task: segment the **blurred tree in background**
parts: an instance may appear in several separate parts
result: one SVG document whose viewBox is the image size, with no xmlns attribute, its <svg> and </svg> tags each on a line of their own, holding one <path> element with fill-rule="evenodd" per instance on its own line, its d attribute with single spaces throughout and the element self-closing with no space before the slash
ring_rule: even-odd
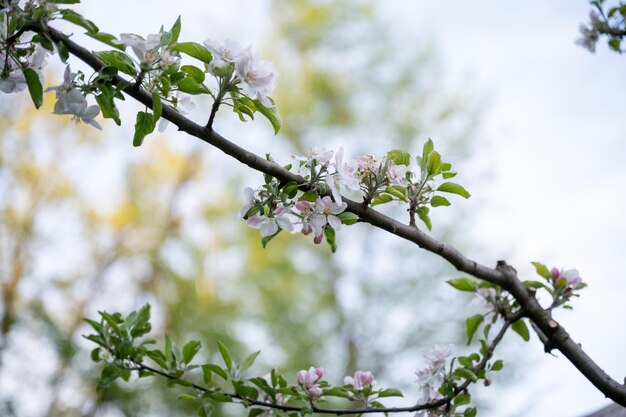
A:
<svg viewBox="0 0 626 417">
<path fill-rule="evenodd" d="M 141 151 L 129 152 L 129 137 L 102 137 L 91 129 L 33 110 L 27 104 L 17 117 L 5 110 L 0 115 L 0 281 L 0 416 L 160 416 L 192 414 L 158 380 L 118 386 L 97 394 L 94 389 L 98 375 L 89 359 L 90 344 L 82 339 L 82 318 L 105 308 L 128 310 L 148 301 L 152 304 L 156 337 L 166 333 L 175 340 L 194 337 L 214 353 L 217 338 L 239 353 L 262 349 L 258 369 L 274 366 L 289 374 L 313 364 L 334 370 L 336 379 L 359 368 L 372 369 L 379 379 L 398 385 L 410 383 L 405 373 L 394 379 L 393 370 L 415 367 L 421 349 L 433 343 L 429 335 L 454 314 L 438 310 L 421 323 L 417 312 L 438 301 L 437 287 L 427 284 L 446 273 L 448 267 L 404 244 L 360 225 L 343 235 L 338 256 L 331 257 L 327 247 L 283 234 L 262 251 L 257 234 L 234 216 L 241 204 L 232 191 L 241 189 L 244 170 L 207 148 L 174 143 L 165 137 L 151 139 Z M 398 34 L 379 16 L 373 3 L 358 0 L 335 2 L 273 0 L 270 5 L 274 19 L 269 38 L 280 79 L 275 96 L 285 124 L 275 145 L 301 154 L 314 144 L 333 146 L 343 142 L 349 153 L 381 152 L 398 146 L 412 151 L 425 141 L 424 131 L 446 133 L 437 143 L 455 161 L 469 156 L 477 114 L 469 97 L 444 87 L 441 70 L 429 45 L 417 45 L 412 51 L 396 47 Z M 384 248 L 373 246 L 374 242 L 385 241 Z M 457 329 L 448 327 L 452 339 Z"/>
</svg>

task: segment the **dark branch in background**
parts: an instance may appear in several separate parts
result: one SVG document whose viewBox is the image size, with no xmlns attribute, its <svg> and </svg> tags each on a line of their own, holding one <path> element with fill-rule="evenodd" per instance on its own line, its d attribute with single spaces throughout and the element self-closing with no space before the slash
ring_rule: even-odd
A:
<svg viewBox="0 0 626 417">
<path fill-rule="evenodd" d="M 518 278 L 515 270 L 503 262 L 496 268 L 489 268 L 466 257 L 454 247 L 436 240 L 420 230 L 397 221 L 355 201 L 348 199 L 344 199 L 348 206 L 347 210 L 359 216 L 361 220 L 411 242 L 428 251 L 438 255 L 446 260 L 458 270 L 500 286 L 513 295 L 521 307 L 522 314 L 530 319 L 546 336 L 550 346 L 561 351 L 584 376 L 606 396 L 626 408 L 626 386 L 615 381 L 599 367 L 552 317 L 549 312 L 543 309 L 534 296 Z M 279 165 L 254 154 L 226 139 L 212 129 L 196 124 L 168 106 L 163 106 L 162 116 L 177 126 L 181 130 L 219 149 L 223 152 L 255 170 L 265 173 L 285 182 L 292 181 L 305 186 L 307 182 L 300 176 L 290 172 Z M 70 53 L 86 63 L 96 71 L 100 70 L 104 65 L 88 50 L 77 44 L 55 29 L 47 28 L 47 34 L 53 41 L 63 43 Z M 152 96 L 131 82 L 123 91 L 147 107 L 152 108 Z M 116 76 L 114 83 L 128 82 Z"/>
</svg>

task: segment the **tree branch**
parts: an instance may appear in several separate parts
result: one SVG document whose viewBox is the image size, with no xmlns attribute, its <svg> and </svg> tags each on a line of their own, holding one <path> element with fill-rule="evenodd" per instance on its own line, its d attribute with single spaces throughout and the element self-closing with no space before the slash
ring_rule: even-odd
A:
<svg viewBox="0 0 626 417">
<path fill-rule="evenodd" d="M 518 278 L 514 268 L 490 268 L 466 257 L 452 246 L 441 242 L 431 237 L 420 230 L 397 221 L 357 202 L 343 198 L 348 206 L 347 210 L 359 216 L 361 220 L 406 240 L 413 242 L 421 248 L 440 256 L 446 260 L 458 270 L 500 286 L 513 295 L 520 305 L 525 316 L 534 322 L 546 335 L 551 346 L 561 351 L 580 372 L 599 390 L 618 404 L 626 407 L 626 386 L 615 381 L 599 367 L 552 317 L 539 303 Z M 248 151 L 223 137 L 212 129 L 198 125 L 168 106 L 163 106 L 162 116 L 177 126 L 181 130 L 211 145 L 253 169 L 275 177 L 281 181 L 294 181 L 299 184 L 307 184 L 303 177 L 288 171 L 277 164 Z M 52 28 L 47 28 L 47 35 L 56 42 L 63 42 L 70 53 L 86 63 L 97 72 L 103 65 L 91 52 L 69 39 L 62 33 Z M 149 108 L 152 108 L 152 96 L 132 82 L 125 88 L 124 92 Z M 128 82 L 120 77 L 115 77 L 114 83 Z M 416 411 L 418 408 L 392 410 L 397 411 Z"/>
</svg>

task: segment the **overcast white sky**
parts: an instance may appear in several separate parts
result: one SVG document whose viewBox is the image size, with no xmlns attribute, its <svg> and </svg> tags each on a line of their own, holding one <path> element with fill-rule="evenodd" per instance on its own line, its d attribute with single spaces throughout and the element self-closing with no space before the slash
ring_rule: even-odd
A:
<svg viewBox="0 0 626 417">
<path fill-rule="evenodd" d="M 626 205 L 625 129 L 623 100 L 626 95 L 625 59 L 601 46 L 595 56 L 574 44 L 580 23 L 586 21 L 589 7 L 585 0 L 507 2 L 452 0 L 446 2 L 395 0 L 382 2 L 381 11 L 391 22 L 406 31 L 407 46 L 426 37 L 434 40 L 452 86 L 471 80 L 472 88 L 488 98 L 481 131 L 487 145 L 476 164 L 491 164 L 493 176 L 487 185 L 471 191 L 480 197 L 468 203 L 476 212 L 470 230 L 482 247 L 490 248 L 491 258 L 478 251 L 468 254 L 488 266 L 503 257 L 528 278 L 533 271 L 529 261 L 540 260 L 554 267 L 577 268 L 589 286 L 575 305 L 575 310 L 556 316 L 586 351 L 618 381 L 626 377 L 624 306 L 626 283 L 619 261 L 626 253 L 626 223 L 623 215 Z M 107 32 L 153 33 L 161 23 L 169 26 L 179 13 L 184 17 L 183 38 L 197 40 L 232 37 L 246 44 L 261 39 L 272 19 L 258 0 L 204 1 L 106 1 L 87 1 L 80 7 Z M 534 361 L 532 372 L 494 400 L 493 416 L 534 416 L 567 417 L 580 415 L 605 405 L 607 401 L 564 359 L 544 355 L 536 339 L 525 350 Z M 234 20 L 245 21 L 249 30 L 243 33 L 227 23 Z"/>
</svg>

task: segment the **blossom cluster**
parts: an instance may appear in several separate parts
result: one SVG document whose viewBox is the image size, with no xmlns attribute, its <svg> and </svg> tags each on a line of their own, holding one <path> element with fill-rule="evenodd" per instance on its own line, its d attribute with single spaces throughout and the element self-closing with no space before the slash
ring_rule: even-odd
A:
<svg viewBox="0 0 626 417">
<path fill-rule="evenodd" d="M 78 73 L 72 73 L 69 65 L 65 68 L 64 78 L 64 82 L 58 86 L 48 88 L 47 91 L 55 91 L 57 100 L 54 107 L 54 113 L 62 115 L 72 115 L 74 120 L 83 122 L 93 126 L 100 130 L 102 129 L 99 123 L 94 119 L 100 112 L 100 108 L 96 105 L 89 105 L 85 97 L 84 90 L 77 80 L 82 80 L 82 74 Z"/>
<path fill-rule="evenodd" d="M 252 99 L 257 99 L 266 107 L 274 107 L 273 103 L 268 97 L 274 89 L 276 76 L 271 63 L 261 60 L 258 53 L 253 53 L 250 46 L 243 48 L 235 41 L 227 39 L 222 43 L 208 38 L 204 43 L 208 50 L 213 54 L 213 58 L 209 64 L 208 69 L 213 75 L 230 80 L 234 72 L 234 77 L 232 80 L 232 86 L 240 86 L 246 96 Z"/>
<path fill-rule="evenodd" d="M 440 156 L 434 149 L 433 143 L 430 139 L 425 145 L 422 156 L 416 158 L 419 171 L 410 169 L 410 156 L 407 152 L 396 150 L 389 151 L 384 157 L 378 158 L 370 154 L 359 156 L 345 162 L 343 147 L 336 151 L 314 146 L 306 156 L 292 156 L 297 163 L 296 171 L 307 183 L 299 185 L 293 181 L 284 185 L 274 178 L 256 190 L 247 187 L 244 192 L 246 202 L 240 213 L 249 226 L 260 229 L 262 238 L 274 237 L 280 230 L 298 231 L 305 235 L 313 234 L 315 243 L 321 243 L 326 236 L 334 251 L 334 236 L 327 236 L 329 231 L 338 230 L 342 224 L 353 224 L 359 219 L 355 214 L 345 212 L 347 205 L 341 193 L 350 193 L 369 205 L 383 204 L 396 200 L 409 204 L 410 224 L 415 226 L 415 214 L 430 228 L 429 205 L 433 207 L 451 205 L 447 199 L 434 193 L 441 192 L 458 194 L 466 198 L 470 195 L 461 185 L 445 181 L 437 187 L 434 186 L 435 177 L 441 176 L 444 180 L 455 176 L 450 164 L 442 162 Z"/>
<path fill-rule="evenodd" d="M 450 345 L 435 345 L 432 350 L 423 355 L 427 362 L 424 367 L 416 372 L 417 380 L 422 395 L 417 404 L 426 404 L 444 397 L 439 390 L 445 380 L 446 372 L 445 370 L 447 358 L 452 355 L 452 349 Z M 416 414 L 418 417 L 427 416 L 426 412 Z"/>
<path fill-rule="evenodd" d="M 309 201 L 302 199 L 294 201 L 285 199 L 279 201 L 268 191 L 268 187 L 262 187 L 257 190 L 249 188 L 244 189 L 244 195 L 246 199 L 246 204 L 240 211 L 240 217 L 246 218 L 248 226 L 259 229 L 262 237 L 270 237 L 276 235 L 280 230 L 299 231 L 305 235 L 313 234 L 315 243 L 321 243 L 324 238 L 326 228 L 329 226 L 338 231 L 342 223 L 338 216 L 347 208 L 346 202 L 338 204 L 332 200 L 330 196 L 318 197 L 313 201 Z"/>
</svg>

